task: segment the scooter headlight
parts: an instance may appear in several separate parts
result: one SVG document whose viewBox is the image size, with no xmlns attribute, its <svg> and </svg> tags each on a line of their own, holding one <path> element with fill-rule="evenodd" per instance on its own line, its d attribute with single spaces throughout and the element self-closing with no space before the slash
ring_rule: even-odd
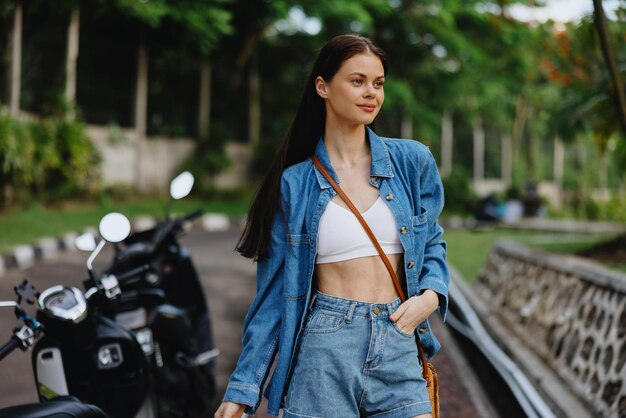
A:
<svg viewBox="0 0 626 418">
<path fill-rule="evenodd" d="M 136 338 L 142 349 L 145 355 L 151 355 L 154 351 L 153 335 L 150 328 L 145 328 L 134 331 Z"/>
<path fill-rule="evenodd" d="M 109 369 L 117 367 L 122 364 L 123 360 L 122 352 L 120 344 L 115 343 L 113 344 L 105 345 L 99 348 L 97 357 L 99 369 Z"/>
</svg>

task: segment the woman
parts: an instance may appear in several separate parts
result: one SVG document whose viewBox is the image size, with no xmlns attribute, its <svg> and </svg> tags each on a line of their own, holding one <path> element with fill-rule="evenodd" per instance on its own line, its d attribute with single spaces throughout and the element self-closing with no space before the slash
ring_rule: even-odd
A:
<svg viewBox="0 0 626 418">
<path fill-rule="evenodd" d="M 436 221 L 443 205 L 443 191 L 432 153 L 417 141 L 379 138 L 369 127 L 382 107 L 387 63 L 384 53 L 369 39 L 356 35 L 336 36 L 323 47 L 313 67 L 295 117 L 274 164 L 255 198 L 238 249 L 243 255 L 257 260 L 257 294 L 245 319 L 242 352 L 216 417 L 240 417 L 244 411 L 254 413 L 260 402 L 264 384 L 277 352 L 278 356 L 270 382 L 265 389 L 269 414 L 276 415 L 283 407 L 283 417 L 430 417 L 430 406 L 414 337 L 418 335 L 429 359 L 441 346 L 432 334 L 427 319 L 438 306 L 445 319 L 449 278 L 445 260 L 445 243 L 440 239 L 443 231 Z M 315 154 L 367 220 L 411 297 L 401 305 L 389 273 L 361 225 L 310 159 Z"/>
</svg>

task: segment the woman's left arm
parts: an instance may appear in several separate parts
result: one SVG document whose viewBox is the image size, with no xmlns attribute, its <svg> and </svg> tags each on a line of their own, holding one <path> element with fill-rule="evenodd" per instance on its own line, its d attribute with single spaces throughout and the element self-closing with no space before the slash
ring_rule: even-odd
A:
<svg viewBox="0 0 626 418">
<path fill-rule="evenodd" d="M 444 202 L 444 195 L 443 188 L 434 158 L 426 147 L 420 158 L 419 179 L 420 205 L 426 209 L 428 223 L 425 242 L 423 263 L 418 283 L 419 294 L 411 297 L 400 306 L 389 319 L 396 322 L 400 329 L 409 333 L 425 320 L 438 308 L 444 321 L 447 312 L 448 302 L 449 273 L 446 261 L 446 243 L 442 239 L 443 229 L 438 222 L 438 218 L 443 208 Z"/>
<path fill-rule="evenodd" d="M 446 262 L 446 242 L 442 240 L 443 228 L 439 225 L 438 220 L 444 205 L 444 191 L 435 160 L 431 152 L 427 150 L 421 163 L 420 182 L 420 198 L 421 204 L 427 211 L 428 230 L 425 244 L 423 265 L 419 279 L 419 289 L 421 296 L 425 295 L 427 290 L 434 291 L 438 297 L 438 306 L 441 317 L 445 320 L 448 304 L 449 271 Z"/>
</svg>

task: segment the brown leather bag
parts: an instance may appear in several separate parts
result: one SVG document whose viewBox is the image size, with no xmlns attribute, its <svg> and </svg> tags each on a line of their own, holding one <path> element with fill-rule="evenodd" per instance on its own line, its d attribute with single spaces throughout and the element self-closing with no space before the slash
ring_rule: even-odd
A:
<svg viewBox="0 0 626 418">
<path fill-rule="evenodd" d="M 336 191 L 355 215 L 365 230 L 379 254 L 390 274 L 394 284 L 395 289 L 403 302 L 406 301 L 406 297 L 396 274 L 388 258 L 382 249 L 377 239 L 360 213 L 347 196 L 322 165 L 319 161 L 316 156 L 312 157 L 313 162 L 320 171 L 331 184 Z M 440 418 L 439 397 L 439 387 L 437 371 L 435 367 L 432 363 L 427 361 L 422 345 L 416 335 L 416 338 L 419 356 L 423 367 L 423 377 L 427 383 L 427 388 L 432 410 L 431 414 L 433 418 Z"/>
</svg>

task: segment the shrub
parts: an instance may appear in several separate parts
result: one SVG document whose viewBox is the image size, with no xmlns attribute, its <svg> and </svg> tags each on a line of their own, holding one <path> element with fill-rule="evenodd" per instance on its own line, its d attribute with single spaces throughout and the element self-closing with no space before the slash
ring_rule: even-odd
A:
<svg viewBox="0 0 626 418">
<path fill-rule="evenodd" d="M 97 184 L 100 157 L 91 141 L 86 135 L 84 126 L 80 121 L 72 120 L 57 116 L 30 121 L 22 121 L 11 118 L 6 112 L 0 112 L 0 207 L 15 203 L 26 203 L 33 199 L 54 200 L 82 194 L 87 191 L 92 191 Z"/>
<path fill-rule="evenodd" d="M 474 191 L 469 178 L 465 173 L 459 170 L 455 170 L 450 174 L 442 179 L 445 195 L 445 205 L 446 211 L 456 213 L 471 214 L 475 213 L 478 203 L 478 199 Z"/>
</svg>

